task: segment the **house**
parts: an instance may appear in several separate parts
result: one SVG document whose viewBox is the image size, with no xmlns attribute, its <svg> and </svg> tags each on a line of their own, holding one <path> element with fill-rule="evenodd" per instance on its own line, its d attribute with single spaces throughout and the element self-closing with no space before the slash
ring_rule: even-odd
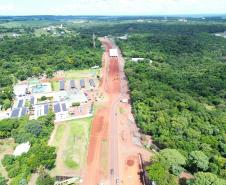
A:
<svg viewBox="0 0 226 185">
<path fill-rule="evenodd" d="M 118 57 L 118 50 L 116 49 L 110 49 L 109 52 L 110 57 Z"/>
<path fill-rule="evenodd" d="M 53 106 L 54 114 L 55 112 L 55 117 L 56 121 L 60 121 L 66 119 L 68 116 L 68 112 L 65 102 L 56 102 Z"/>
</svg>

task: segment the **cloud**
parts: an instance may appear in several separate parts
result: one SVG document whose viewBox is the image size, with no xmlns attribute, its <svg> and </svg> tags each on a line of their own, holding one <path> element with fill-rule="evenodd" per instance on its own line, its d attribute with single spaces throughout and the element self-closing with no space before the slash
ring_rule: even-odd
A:
<svg viewBox="0 0 226 185">
<path fill-rule="evenodd" d="M 226 0 L 42 0 L 44 1 L 36 0 L 0 0 L 0 14 L 26 14 L 52 14 L 77 15 L 148 15 L 171 14 L 195 14 L 218 13 L 226 13 Z"/>
</svg>

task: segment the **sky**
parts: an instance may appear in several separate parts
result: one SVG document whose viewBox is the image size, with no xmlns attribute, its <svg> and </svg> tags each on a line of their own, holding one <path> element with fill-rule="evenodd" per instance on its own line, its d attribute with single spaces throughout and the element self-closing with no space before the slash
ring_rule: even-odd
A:
<svg viewBox="0 0 226 185">
<path fill-rule="evenodd" d="M 0 0 L 0 15 L 177 15 L 200 14 L 226 14 L 226 0 Z"/>
</svg>

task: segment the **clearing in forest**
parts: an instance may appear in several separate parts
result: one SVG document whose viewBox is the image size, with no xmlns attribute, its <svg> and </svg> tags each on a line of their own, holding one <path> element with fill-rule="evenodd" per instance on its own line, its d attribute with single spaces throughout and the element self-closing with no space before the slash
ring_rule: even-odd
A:
<svg viewBox="0 0 226 185">
<path fill-rule="evenodd" d="M 81 119 L 68 121 L 56 124 L 50 140 L 48 145 L 55 146 L 57 149 L 57 153 L 56 166 L 52 171 L 52 175 L 59 175 L 72 176 L 79 175 L 85 164 L 86 160 L 87 152 L 87 148 L 89 140 L 89 134 L 91 122 L 92 118 L 84 118 L 86 119 Z"/>
</svg>

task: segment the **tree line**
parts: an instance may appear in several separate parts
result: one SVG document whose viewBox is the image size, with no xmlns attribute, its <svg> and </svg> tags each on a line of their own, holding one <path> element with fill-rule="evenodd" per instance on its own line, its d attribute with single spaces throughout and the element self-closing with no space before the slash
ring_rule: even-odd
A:
<svg viewBox="0 0 226 185">
<path fill-rule="evenodd" d="M 154 140 L 154 144 L 158 146 L 161 150 L 155 159 L 152 159 L 151 164 L 147 169 L 150 178 L 160 185 L 171 184 L 178 184 L 177 179 L 184 170 L 194 175 L 195 179 L 185 182 L 181 181 L 180 184 L 205 185 L 209 183 L 218 184 L 225 184 L 226 173 L 225 172 L 226 161 L 225 157 L 226 153 L 225 137 L 226 109 L 226 40 L 214 36 L 211 33 L 215 28 L 209 25 L 203 25 L 200 30 L 200 25 L 191 25 L 186 26 L 174 25 L 160 25 L 160 31 L 156 32 L 154 28 L 146 27 L 145 31 L 141 30 L 136 33 L 130 34 L 128 40 L 116 40 L 127 60 L 125 71 L 129 81 L 129 87 L 131 91 L 132 108 L 138 125 L 143 133 L 151 135 Z M 130 61 L 130 57 L 142 57 L 148 59 L 144 61 L 134 62 Z M 153 62 L 150 65 L 150 58 Z M 221 29 L 224 29 L 223 24 Z"/>
</svg>

